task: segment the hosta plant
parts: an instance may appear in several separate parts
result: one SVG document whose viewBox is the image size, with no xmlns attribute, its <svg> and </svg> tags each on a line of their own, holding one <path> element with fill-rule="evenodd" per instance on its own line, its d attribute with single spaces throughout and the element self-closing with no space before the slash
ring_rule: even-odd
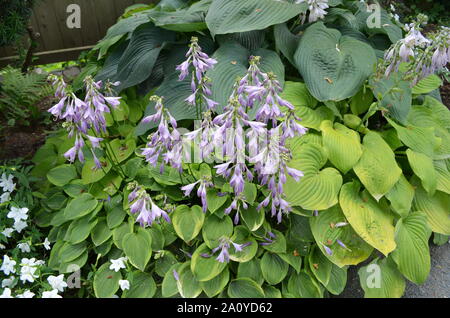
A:
<svg viewBox="0 0 450 318">
<path fill-rule="evenodd" d="M 129 9 L 90 53 L 90 62 L 72 86 L 52 77 L 59 102 L 48 111 L 63 122 L 64 129 L 52 136 L 36 154 L 34 171 L 43 200 L 35 222 L 50 229 L 49 239 L 53 244 L 49 265 L 64 275 L 75 263 L 87 279 L 80 296 L 114 297 L 322 297 L 341 294 L 346 285 L 348 267 L 360 264 L 359 274 L 366 297 L 402 297 L 406 279 L 421 285 L 430 271 L 429 239 L 432 234 L 436 243 L 446 242 L 450 233 L 450 112 L 439 100 L 440 78 L 433 74 L 449 60 L 447 29 L 441 29 L 427 39 L 420 32 L 419 21 L 405 31 L 385 10 L 380 10 L 382 25 L 369 27 L 367 5 L 363 1 L 207 0 L 199 1 L 162 1 L 154 7 L 140 6 Z M 384 55 L 398 62 L 390 72 L 382 61 Z"/>
</svg>

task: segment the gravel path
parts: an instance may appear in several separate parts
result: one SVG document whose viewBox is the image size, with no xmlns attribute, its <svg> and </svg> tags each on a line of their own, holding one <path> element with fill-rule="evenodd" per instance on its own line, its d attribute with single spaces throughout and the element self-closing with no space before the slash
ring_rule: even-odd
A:
<svg viewBox="0 0 450 318">
<path fill-rule="evenodd" d="M 426 282 L 422 285 L 417 285 L 408 281 L 404 296 L 406 298 L 450 298 L 450 244 L 446 244 L 443 246 L 438 246 L 431 244 L 430 248 L 431 260 L 431 269 L 430 274 Z M 348 276 L 348 281 L 347 286 L 343 293 L 337 297 L 344 298 L 362 298 L 364 293 L 359 283 L 359 278 L 357 272 L 359 268 L 358 266 L 353 266 L 349 269 Z"/>
</svg>

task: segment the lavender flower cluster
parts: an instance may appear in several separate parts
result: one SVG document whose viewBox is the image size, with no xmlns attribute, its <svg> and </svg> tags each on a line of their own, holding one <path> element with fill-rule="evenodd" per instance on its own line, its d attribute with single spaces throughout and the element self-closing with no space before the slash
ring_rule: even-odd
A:
<svg viewBox="0 0 450 318">
<path fill-rule="evenodd" d="M 90 144 L 90 150 L 93 156 L 96 168 L 99 169 L 103 166 L 95 153 L 95 149 L 100 148 L 100 142 L 104 139 L 97 136 L 106 133 L 106 124 L 105 113 L 111 113 L 110 107 L 117 108 L 120 103 L 120 97 L 114 97 L 112 86 L 116 86 L 120 83 L 108 83 L 103 87 L 102 81 L 95 82 L 91 76 L 86 77 L 84 81 L 85 85 L 86 93 L 84 100 L 79 99 L 74 93 L 70 91 L 67 85 L 62 77 L 51 75 L 49 78 L 56 88 L 55 93 L 55 97 L 59 98 L 59 102 L 48 110 L 58 120 L 64 120 L 63 126 L 68 130 L 69 138 L 75 137 L 75 141 L 74 146 L 67 151 L 63 156 L 73 164 L 77 156 L 80 162 L 85 162 L 85 158 L 82 150 L 85 145 L 87 140 Z"/>
</svg>

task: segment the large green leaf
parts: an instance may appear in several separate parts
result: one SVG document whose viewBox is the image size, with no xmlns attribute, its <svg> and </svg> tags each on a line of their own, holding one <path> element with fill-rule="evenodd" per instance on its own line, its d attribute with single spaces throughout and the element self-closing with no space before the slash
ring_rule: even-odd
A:
<svg viewBox="0 0 450 318">
<path fill-rule="evenodd" d="M 202 235 L 204 240 L 206 244 L 209 248 L 216 248 L 219 244 L 219 239 L 223 237 L 230 237 L 233 233 L 233 222 L 229 216 L 224 216 L 222 219 L 215 215 L 209 215 L 206 219 L 203 225 L 202 230 Z"/>
<path fill-rule="evenodd" d="M 199 282 L 208 281 L 216 277 L 226 268 L 227 264 L 218 261 L 215 256 L 205 257 L 201 254 L 211 254 L 211 251 L 206 244 L 201 244 L 192 255 L 191 264 L 191 270 L 194 275 Z"/>
<path fill-rule="evenodd" d="M 266 252 L 261 259 L 261 271 L 264 278 L 270 285 L 275 285 L 281 282 L 286 276 L 288 272 L 289 266 L 285 261 L 276 254 L 268 252 Z"/>
<path fill-rule="evenodd" d="M 360 268 L 358 272 L 361 286 L 363 289 L 365 294 L 365 298 L 399 298 L 403 295 L 406 285 L 403 277 L 396 267 L 394 263 L 389 259 L 380 260 L 376 259 L 368 265 Z"/>
<path fill-rule="evenodd" d="M 410 148 L 406 152 L 408 160 L 412 169 L 417 176 L 422 180 L 422 184 L 425 190 L 431 195 L 433 195 L 436 189 L 437 185 L 437 174 L 433 164 L 433 160 L 431 158 L 424 154 L 412 151 Z"/>
<path fill-rule="evenodd" d="M 183 264 L 179 269 L 179 280 L 177 283 L 178 290 L 180 294 L 181 294 L 183 298 L 196 298 L 201 294 L 202 290 L 198 281 L 194 275 L 191 270 L 190 262 L 188 261 Z M 173 272 L 172 275 L 173 277 Z"/>
<path fill-rule="evenodd" d="M 338 30 L 328 28 L 321 22 L 317 22 L 310 26 L 303 35 L 294 57 L 296 65 L 303 77 L 312 95 L 320 101 L 329 101 L 327 100 L 339 101 L 351 97 L 357 93 L 366 79 L 373 72 L 373 66 L 376 62 L 375 52 L 369 45 L 354 38 L 347 36 L 342 36 Z"/>
<path fill-rule="evenodd" d="M 265 296 L 263 289 L 255 282 L 248 278 L 238 278 L 231 281 L 228 287 L 228 296 L 232 298 L 264 298 Z"/>
<path fill-rule="evenodd" d="M 336 169 L 332 168 L 320 169 L 327 162 L 327 158 L 321 147 L 315 144 L 309 144 L 301 145 L 298 143 L 291 143 L 290 148 L 293 154 L 293 159 L 288 165 L 293 168 L 303 171 L 304 175 L 298 183 L 293 178 L 288 177 L 284 189 L 287 199 L 292 205 L 296 205 L 308 210 L 324 210 L 336 204 L 338 200 L 337 196 L 342 183 L 342 177 Z"/>
<path fill-rule="evenodd" d="M 325 211 L 321 211 L 318 216 L 309 219 L 313 235 L 322 253 L 332 262 L 338 266 L 341 267 L 348 265 L 356 265 L 364 261 L 371 255 L 373 248 L 357 235 L 354 229 L 349 225 L 337 228 L 329 225 L 347 221 L 341 209 L 337 206 L 335 206 Z M 338 239 L 346 245 L 347 249 L 344 248 L 337 243 Z M 332 253 L 331 255 L 326 252 L 324 245 L 331 249 Z"/>
<path fill-rule="evenodd" d="M 380 135 L 374 132 L 370 132 L 364 137 L 363 146 L 363 153 L 358 163 L 354 167 L 354 171 L 369 192 L 377 201 L 392 189 L 399 179 L 402 172 L 395 160 L 395 155 L 389 146 Z"/>
<path fill-rule="evenodd" d="M 155 295 L 157 287 L 155 282 L 153 278 L 150 274 L 137 271 L 134 272 L 133 271 L 129 279 L 130 283 L 130 289 L 124 291 L 123 296 L 125 298 L 151 298 Z"/>
<path fill-rule="evenodd" d="M 204 12 L 191 9 L 193 7 L 174 11 L 150 11 L 148 15 L 155 25 L 162 28 L 173 31 L 180 32 L 192 32 L 199 31 L 203 30 L 207 28 L 205 21 Z"/>
<path fill-rule="evenodd" d="M 359 236 L 372 246 L 381 252 L 386 256 L 396 248 L 394 237 L 393 215 L 382 207 L 366 192 L 360 193 L 360 184 L 356 181 L 343 185 L 340 194 L 339 201 L 345 216 L 350 224 Z"/>
<path fill-rule="evenodd" d="M 275 25 L 274 30 L 274 35 L 277 49 L 279 49 L 288 60 L 291 64 L 295 65 L 294 55 L 300 42 L 301 36 L 293 34 L 285 23 Z"/>
<path fill-rule="evenodd" d="M 402 173 L 399 180 L 390 191 L 386 194 L 386 198 L 391 202 L 391 206 L 393 210 L 399 214 L 400 216 L 405 217 L 409 214 L 414 196 L 415 192 L 414 188 L 408 181 Z"/>
<path fill-rule="evenodd" d="M 174 40 L 174 33 L 155 27 L 152 23 L 148 23 L 137 28 L 133 33 L 129 44 L 122 56 L 118 65 L 117 74 L 117 80 L 121 82 L 120 89 L 124 89 L 133 86 L 142 82 L 149 77 L 162 48 L 163 44 Z"/>
<path fill-rule="evenodd" d="M 395 239 L 397 244 L 397 248 L 392 254 L 392 258 L 397 264 L 399 271 L 407 278 L 411 281 L 417 284 L 421 284 L 425 282 L 430 271 L 430 256 L 428 242 L 431 235 L 431 231 L 427 223 L 427 216 L 422 212 L 414 212 L 407 217 L 399 220 L 396 225 Z"/>
<path fill-rule="evenodd" d="M 317 279 L 319 281 L 325 286 L 328 284 L 330 279 L 333 263 L 328 260 L 328 259 L 322 252 L 318 247 L 314 247 L 312 251 L 310 252 L 308 261 L 310 268 L 309 268 L 314 275 Z"/>
<path fill-rule="evenodd" d="M 417 179 L 411 180 L 412 184 L 416 187 L 416 194 L 413 201 L 413 210 L 424 212 L 427 216 L 428 223 L 431 228 L 434 232 L 446 235 L 450 235 L 450 197 L 448 194 L 438 191 L 432 196 L 427 193 L 421 185 Z"/>
<path fill-rule="evenodd" d="M 131 264 L 142 271 L 144 271 L 146 266 L 150 259 L 152 254 L 152 247 L 151 245 L 152 239 L 149 233 L 140 227 L 136 233 L 129 233 L 125 235 L 122 240 L 122 244 L 125 255 L 127 256 Z"/>
<path fill-rule="evenodd" d="M 448 168 L 444 161 L 434 161 L 434 166 L 437 176 L 437 190 L 450 194 L 450 175 L 449 166 Z"/>
<path fill-rule="evenodd" d="M 50 170 L 47 174 L 47 179 L 53 184 L 57 186 L 61 187 L 69 183 L 69 182 L 77 177 L 77 173 L 75 167 L 76 166 L 65 164 L 56 167 Z"/>
<path fill-rule="evenodd" d="M 224 290 L 228 283 L 230 278 L 230 274 L 228 268 L 225 268 L 219 275 L 212 279 L 208 281 L 202 282 L 200 282 L 200 285 L 203 290 L 207 295 L 207 296 L 211 298 L 219 294 Z"/>
<path fill-rule="evenodd" d="M 433 74 L 432 74 L 428 76 L 419 81 L 412 89 L 412 93 L 418 95 L 423 94 L 427 94 L 439 88 L 442 84 L 442 80 L 437 75 Z"/>
<path fill-rule="evenodd" d="M 92 212 L 97 206 L 98 202 L 91 194 L 85 193 L 80 196 L 70 201 L 64 211 L 64 217 L 68 220 L 79 218 L 88 214 Z"/>
<path fill-rule="evenodd" d="M 344 174 L 351 170 L 359 160 L 363 152 L 359 134 L 355 131 L 344 126 L 343 124 L 336 123 L 333 128 L 333 123 L 330 121 L 324 121 L 321 125 L 323 145 L 329 159 L 340 171 Z"/>
<path fill-rule="evenodd" d="M 197 206 L 189 207 L 185 205 L 181 205 L 176 208 L 172 215 L 173 226 L 178 236 L 186 242 L 190 241 L 198 235 L 202 228 L 204 221 L 205 216 L 202 211 L 201 207 Z"/>
<path fill-rule="evenodd" d="M 110 269 L 109 270 L 110 262 L 107 262 L 100 267 L 96 272 L 94 276 L 93 285 L 95 296 L 99 298 L 110 298 L 116 293 L 119 288 L 119 282 L 122 278 L 121 272 L 116 272 Z"/>
<path fill-rule="evenodd" d="M 206 19 L 207 24 L 209 29 L 213 35 L 258 30 L 264 29 L 272 25 L 279 24 L 287 21 L 301 13 L 306 11 L 307 7 L 306 3 L 298 4 L 269 0 L 248 0 L 244 1 L 238 0 L 215 0 L 210 7 Z"/>
<path fill-rule="evenodd" d="M 347 267 L 341 268 L 333 264 L 329 281 L 327 285 L 325 286 L 327 290 L 331 293 L 335 295 L 338 295 L 342 293 L 342 292 L 345 288 L 347 284 Z"/>
<path fill-rule="evenodd" d="M 125 160 L 133 154 L 136 148 L 136 141 L 133 139 L 122 140 L 118 139 L 115 139 L 110 142 L 110 147 L 114 155 L 114 160 L 117 160 L 118 162 L 119 163 Z"/>
<path fill-rule="evenodd" d="M 319 283 L 306 272 L 302 270 L 299 274 L 295 273 L 292 274 L 289 279 L 287 288 L 288 288 L 289 293 L 298 298 L 322 298 L 322 292 Z"/>
</svg>

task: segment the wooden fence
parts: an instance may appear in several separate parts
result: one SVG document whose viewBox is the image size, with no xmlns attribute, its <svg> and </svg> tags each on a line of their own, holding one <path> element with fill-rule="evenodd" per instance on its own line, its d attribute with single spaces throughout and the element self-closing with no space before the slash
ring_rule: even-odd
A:
<svg viewBox="0 0 450 318">
<path fill-rule="evenodd" d="M 157 0 L 40 0 L 33 10 L 33 14 L 31 18 L 30 23 L 34 31 L 39 33 L 38 44 L 35 54 L 40 59 L 35 63 L 42 64 L 71 60 L 76 59 L 83 50 L 89 49 L 104 37 L 108 28 L 116 23 L 118 17 L 122 15 L 125 8 L 134 4 L 143 3 L 147 4 L 157 2 Z M 81 12 L 81 27 L 72 29 L 68 28 L 66 22 L 71 13 L 67 13 L 67 7 L 71 4 L 76 4 L 80 6 Z M 12 47 L 0 47 L 0 66 L 5 65 L 16 57 L 17 51 Z"/>
</svg>

